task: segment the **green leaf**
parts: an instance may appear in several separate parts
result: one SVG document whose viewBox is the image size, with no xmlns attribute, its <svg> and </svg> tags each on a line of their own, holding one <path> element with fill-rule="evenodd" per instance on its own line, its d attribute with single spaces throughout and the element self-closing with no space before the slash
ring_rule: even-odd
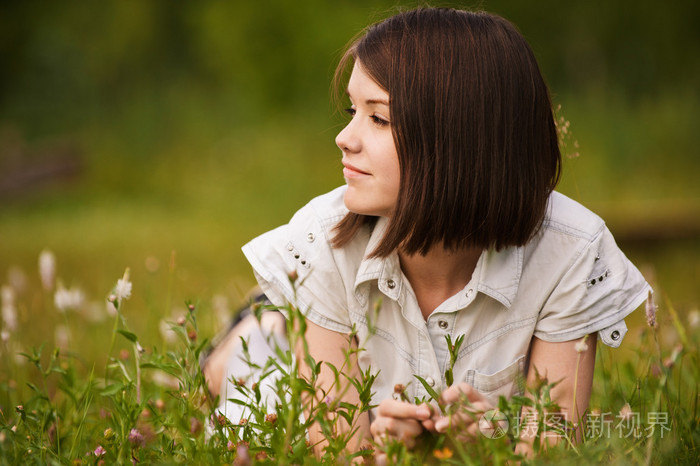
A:
<svg viewBox="0 0 700 466">
<path fill-rule="evenodd" d="M 415 376 L 423 386 L 433 400 L 438 401 L 440 398 L 439 394 L 421 377 L 417 375 L 413 375 Z"/>
<path fill-rule="evenodd" d="M 100 393 L 103 396 L 111 396 L 116 394 L 123 390 L 124 386 L 121 384 L 111 384 L 104 388 Z"/>
<path fill-rule="evenodd" d="M 119 329 L 118 328 L 117 332 L 122 335 L 130 341 L 134 343 L 136 343 L 138 339 L 136 335 L 133 333 L 125 330 Z"/>
</svg>

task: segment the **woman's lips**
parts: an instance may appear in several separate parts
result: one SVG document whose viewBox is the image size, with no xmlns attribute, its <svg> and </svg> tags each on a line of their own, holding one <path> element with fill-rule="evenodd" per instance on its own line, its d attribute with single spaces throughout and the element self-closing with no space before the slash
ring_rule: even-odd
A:
<svg viewBox="0 0 700 466">
<path fill-rule="evenodd" d="M 346 163 L 343 163 L 344 167 L 343 169 L 343 173 L 345 178 L 352 178 L 370 175 L 369 173 L 363 171 L 358 168 Z"/>
</svg>

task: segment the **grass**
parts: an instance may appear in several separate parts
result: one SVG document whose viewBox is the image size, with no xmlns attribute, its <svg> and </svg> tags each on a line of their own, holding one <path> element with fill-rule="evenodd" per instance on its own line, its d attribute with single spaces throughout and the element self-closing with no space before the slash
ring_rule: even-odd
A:
<svg viewBox="0 0 700 466">
<path fill-rule="evenodd" d="M 215 326 L 215 302 L 184 301 L 178 314 L 139 333 L 131 327 L 138 316 L 156 315 L 173 300 L 178 266 L 174 261 L 158 273 L 168 278 L 170 292 L 144 298 L 153 292 L 145 278 L 124 274 L 134 282 L 128 294 L 115 277 L 100 296 L 87 296 L 68 309 L 58 309 L 53 299 L 57 290 L 44 290 L 38 278 L 28 278 L 22 291 L 6 286 L 3 292 L 3 316 L 12 308 L 21 315 L 14 330 L 5 325 L 0 356 L 0 460 L 2 464 L 35 463 L 64 464 L 161 463 L 213 464 L 232 463 L 314 464 L 304 431 L 313 420 L 320 421 L 330 442 L 321 461 L 331 465 L 348 460 L 342 450 L 347 437 L 336 435 L 336 421 L 341 415 L 351 423 L 369 407 L 373 377 L 366 372 L 356 383 L 362 399 L 360 406 L 336 405 L 332 400 L 313 404 L 305 422 L 298 420 L 308 393 L 316 394 L 315 379 L 323 361 L 307 360 L 316 369 L 309 380 L 296 376 L 296 362 L 289 351 L 278 350 L 254 378 L 236 384 L 250 414 L 245 420 L 227 419 L 217 414 L 214 401 L 206 395 L 204 380 L 197 361 Z M 558 462 L 632 464 L 695 464 L 700 444 L 698 401 L 700 316 L 692 313 L 689 320 L 680 317 L 670 301 L 662 303 L 656 325 L 633 328 L 621 350 L 599 348 L 594 391 L 584 440 L 576 446 L 566 440 L 572 427 L 543 413 L 557 413 L 548 396 L 552 383 L 543 380 L 529 389 L 532 398 L 501 399 L 499 409 L 507 418 L 509 430 L 501 440 L 480 436 L 467 445 L 448 436 L 424 436 L 414 451 L 398 442 L 360 452 L 369 458 L 383 450 L 393 464 L 480 464 L 485 457 L 498 464 L 518 459 L 512 451 L 520 429 L 540 429 L 566 438 L 555 447 L 538 446 L 530 464 Z M 271 412 L 260 398 L 260 385 L 272 381 L 280 401 Z M 292 329 L 297 325 L 303 329 L 303 316 L 291 305 L 288 333 L 292 347 L 299 334 Z M 22 312 L 41 316 L 45 323 L 36 329 L 62 329 L 51 336 L 33 332 L 33 322 L 22 319 Z M 539 418 L 518 418 L 523 404 L 540 413 Z M 338 383 L 345 382 L 344 368 L 336 368 Z M 104 304 L 98 311 L 90 304 L 95 298 Z M 282 375 L 273 381 L 270 368 Z M 89 350 L 85 335 L 93 336 Z"/>
</svg>

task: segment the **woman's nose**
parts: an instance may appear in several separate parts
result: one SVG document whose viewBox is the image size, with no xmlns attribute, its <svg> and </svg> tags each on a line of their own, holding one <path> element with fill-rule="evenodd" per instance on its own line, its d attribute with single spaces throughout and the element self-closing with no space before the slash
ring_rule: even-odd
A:
<svg viewBox="0 0 700 466">
<path fill-rule="evenodd" d="M 335 141 L 338 147 L 344 152 L 358 152 L 361 147 L 361 143 L 359 137 L 357 136 L 353 127 L 353 121 L 351 121 L 337 134 Z"/>
</svg>

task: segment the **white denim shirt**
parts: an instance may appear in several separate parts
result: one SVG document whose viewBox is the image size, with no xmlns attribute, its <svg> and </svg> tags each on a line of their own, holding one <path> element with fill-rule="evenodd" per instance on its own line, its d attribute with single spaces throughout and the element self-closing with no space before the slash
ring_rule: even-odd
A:
<svg viewBox="0 0 700 466">
<path fill-rule="evenodd" d="M 454 369 L 454 383 L 465 381 L 496 403 L 499 395 L 510 396 L 521 391 L 527 356 L 533 336 L 551 343 L 574 340 L 596 331 L 606 346 L 619 347 L 627 329 L 623 319 L 644 301 L 650 288 L 640 273 L 617 246 L 603 220 L 576 202 L 557 192 L 552 193 L 542 228 L 525 246 L 483 251 L 469 282 L 464 289 L 444 302 L 424 319 L 411 286 L 401 270 L 397 253 L 385 258 L 366 258 L 382 238 L 387 224 L 387 218 L 380 218 L 372 230 L 365 228 L 344 248 L 331 248 L 332 229 L 348 212 L 343 202 L 344 186 L 314 199 L 295 214 L 289 223 L 259 236 L 244 246 L 243 251 L 253 268 L 258 282 L 271 302 L 280 307 L 293 301 L 310 320 L 321 327 L 343 333 L 356 329 L 362 351 L 358 356 L 360 368 L 376 373 L 373 404 L 392 396 L 395 384 L 406 384 L 409 400 L 427 398 L 427 392 L 414 376 L 421 376 L 439 392 L 446 387 L 445 374 L 450 362 L 446 336 L 465 336 Z M 299 278 L 296 296 L 288 278 L 291 271 L 297 271 Z"/>
</svg>

